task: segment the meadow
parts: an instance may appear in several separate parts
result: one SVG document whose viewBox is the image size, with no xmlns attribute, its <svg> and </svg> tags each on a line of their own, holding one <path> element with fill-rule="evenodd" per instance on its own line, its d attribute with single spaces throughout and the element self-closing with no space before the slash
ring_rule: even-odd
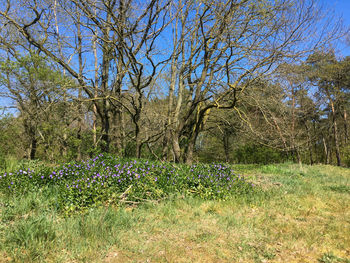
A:
<svg viewBox="0 0 350 263">
<path fill-rule="evenodd" d="M 121 159 L 108 155 L 99 155 L 92 159 L 79 162 L 64 163 L 59 165 L 49 165 L 38 161 L 9 163 L 0 173 L 0 262 L 324 262 L 350 262 L 350 169 L 325 165 L 308 166 L 289 163 L 262 165 L 197 164 L 190 166 L 136 159 Z"/>
</svg>

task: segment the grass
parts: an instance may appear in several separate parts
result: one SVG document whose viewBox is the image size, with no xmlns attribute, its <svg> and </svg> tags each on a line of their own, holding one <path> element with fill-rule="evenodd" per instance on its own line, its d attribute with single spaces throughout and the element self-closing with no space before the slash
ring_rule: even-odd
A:
<svg viewBox="0 0 350 263">
<path fill-rule="evenodd" d="M 322 165 L 302 166 L 294 164 L 279 164 L 262 166 L 234 166 L 234 170 L 241 174 L 247 175 L 249 181 L 259 186 L 263 191 L 250 195 L 238 195 L 229 200 L 205 200 L 199 197 L 173 196 L 159 203 L 148 202 L 135 206 L 118 206 L 112 205 L 89 208 L 84 214 L 75 214 L 65 218 L 60 211 L 53 206 L 55 195 L 49 188 L 25 193 L 21 196 L 10 196 L 0 193 L 0 262 L 324 262 L 350 262 L 350 169 Z"/>
</svg>

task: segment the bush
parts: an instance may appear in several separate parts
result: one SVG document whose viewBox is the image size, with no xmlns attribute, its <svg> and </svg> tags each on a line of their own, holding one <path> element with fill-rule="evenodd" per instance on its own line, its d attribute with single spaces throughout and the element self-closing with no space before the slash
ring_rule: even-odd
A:
<svg viewBox="0 0 350 263">
<path fill-rule="evenodd" d="M 350 167 L 350 145 L 347 146 L 342 149 L 342 152 L 344 157 L 343 162 L 346 167 Z"/>
<path fill-rule="evenodd" d="M 270 148 L 265 146 L 252 144 L 248 144 L 240 147 L 234 151 L 234 159 L 237 163 L 252 164 L 254 163 L 259 164 L 265 164 L 283 162 L 287 161 L 287 159 L 285 155 L 281 152 L 275 149 Z"/>
</svg>

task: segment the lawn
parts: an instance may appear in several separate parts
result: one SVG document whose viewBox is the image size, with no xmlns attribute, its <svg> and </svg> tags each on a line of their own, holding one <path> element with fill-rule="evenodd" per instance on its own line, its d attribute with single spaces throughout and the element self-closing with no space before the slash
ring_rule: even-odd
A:
<svg viewBox="0 0 350 263">
<path fill-rule="evenodd" d="M 67 184 L 67 180 L 76 185 L 76 173 L 89 173 L 82 166 L 71 174 L 64 172 L 65 181 L 51 180 L 52 171 L 60 172 L 68 164 L 55 168 L 44 168 L 36 163 L 32 174 L 35 179 L 23 176 L 24 166 L 21 174 L 13 174 L 13 179 L 8 179 L 1 184 L 2 190 L 0 197 L 0 262 L 226 262 L 350 262 L 350 169 L 322 165 L 300 166 L 296 164 L 212 166 L 200 165 L 189 167 L 158 163 L 149 163 L 145 161 L 135 164 L 138 170 L 131 170 L 138 175 L 153 165 L 153 169 L 138 183 L 125 180 L 118 184 L 113 176 L 104 179 L 92 190 L 85 184 L 73 189 Z M 134 160 L 119 160 L 122 166 L 129 167 Z M 120 178 L 128 178 L 126 168 Z M 171 171 L 178 176 L 168 178 Z M 7 187 L 12 183 L 14 190 Z M 174 183 L 171 178 L 178 178 Z"/>
</svg>

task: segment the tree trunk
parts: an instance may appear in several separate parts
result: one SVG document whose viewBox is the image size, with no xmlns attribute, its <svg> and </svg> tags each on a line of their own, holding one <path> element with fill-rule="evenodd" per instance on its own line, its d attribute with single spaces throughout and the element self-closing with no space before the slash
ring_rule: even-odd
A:
<svg viewBox="0 0 350 263">
<path fill-rule="evenodd" d="M 312 145 L 310 132 L 309 128 L 306 123 L 304 123 L 307 133 L 308 138 L 307 145 L 308 143 L 309 153 L 310 161 L 310 165 L 313 165 L 314 161 L 313 160 L 312 149 Z"/>
<path fill-rule="evenodd" d="M 168 161 L 169 151 L 170 135 L 169 126 L 165 125 L 165 133 L 163 138 L 162 149 L 162 160 L 164 161 Z"/>
<path fill-rule="evenodd" d="M 135 123 L 135 141 L 136 147 L 135 145 L 136 149 L 135 148 L 136 152 L 136 158 L 141 158 L 141 149 L 142 145 L 140 137 L 140 129 L 138 123 Z"/>
<path fill-rule="evenodd" d="M 346 145 L 348 141 L 348 132 L 347 117 L 347 113 L 345 109 L 344 110 L 343 114 L 344 122 L 344 131 L 345 135 L 344 136 L 344 141 Z"/>
<path fill-rule="evenodd" d="M 139 139 L 137 139 L 136 142 L 136 158 L 141 158 L 142 150 L 142 145 L 143 145 Z"/>
<path fill-rule="evenodd" d="M 162 157 L 163 161 L 167 160 L 168 159 L 169 149 L 171 137 L 171 131 L 173 124 L 173 119 L 172 119 L 174 112 L 173 113 L 174 95 L 176 82 L 178 57 L 180 57 L 176 55 L 177 50 L 177 46 L 175 41 L 174 41 L 173 46 L 173 50 L 172 54 L 173 54 L 171 62 L 171 70 L 170 74 L 171 74 L 170 80 L 169 91 L 168 103 L 167 122 L 165 129 L 164 141 L 163 142 Z M 172 27 L 173 39 L 177 41 L 178 35 L 178 21 L 179 17 L 177 15 L 175 19 L 177 21 L 176 22 L 173 28 Z"/>
<path fill-rule="evenodd" d="M 230 161 L 230 146 L 229 139 L 230 139 L 229 135 L 230 133 L 225 130 L 224 135 L 222 139 L 223 144 L 224 148 L 225 158 L 225 160 L 228 164 Z"/>
<path fill-rule="evenodd" d="M 30 160 L 34 160 L 36 157 L 37 143 L 37 139 L 34 137 L 32 137 L 31 140 L 30 158 Z"/>
<path fill-rule="evenodd" d="M 98 115 L 96 103 L 97 103 L 98 89 L 98 73 L 99 69 L 98 65 L 97 46 L 97 27 L 95 27 L 95 30 L 92 41 L 92 45 L 94 57 L 94 82 L 95 80 L 94 87 L 94 94 L 93 109 L 92 107 L 93 113 L 93 125 L 92 129 L 93 135 L 93 148 L 96 149 L 97 145 L 97 115 Z M 96 16 L 96 5 L 94 5 L 94 13 Z"/>
<path fill-rule="evenodd" d="M 191 138 L 186 148 L 186 152 L 184 158 L 185 156 L 185 160 L 184 160 L 187 165 L 192 165 L 193 161 L 193 155 L 195 146 L 196 138 Z"/>
<path fill-rule="evenodd" d="M 102 123 L 103 127 L 101 139 L 102 141 L 102 150 L 105 152 L 109 152 L 109 148 L 110 142 L 109 137 L 110 123 L 108 111 L 105 105 L 105 108 Z"/>
<path fill-rule="evenodd" d="M 296 147 L 295 147 L 292 152 L 293 154 L 293 161 L 295 161 L 295 160 L 300 164 L 302 163 L 301 158 L 299 151 L 300 150 Z"/>
<path fill-rule="evenodd" d="M 82 100 L 82 91 L 83 87 L 79 87 L 78 94 L 78 123 L 77 138 L 79 145 L 78 143 L 77 152 L 77 160 L 81 160 L 82 158 L 81 146 L 82 144 L 82 137 L 81 135 L 83 123 Z M 78 44 L 77 42 L 78 51 L 77 49 L 78 54 L 79 74 L 79 78 L 82 79 L 83 77 L 83 63 L 82 42 L 82 37 L 80 23 L 80 14 L 77 8 L 76 12 L 77 20 L 76 24 L 77 32 L 77 36 Z"/>
<path fill-rule="evenodd" d="M 172 144 L 174 156 L 174 159 L 175 163 L 180 163 L 181 159 L 181 149 L 179 143 L 179 136 L 177 133 L 172 135 Z"/>
<path fill-rule="evenodd" d="M 109 73 L 111 57 L 111 48 L 109 43 L 110 39 L 110 28 L 109 24 L 111 21 L 111 14 L 107 12 L 106 24 L 107 24 L 105 28 L 103 33 L 104 39 L 102 51 L 103 51 L 102 60 L 102 69 L 101 84 L 101 88 L 103 92 L 104 99 L 103 100 L 103 133 L 101 138 L 103 143 L 103 152 L 109 152 L 110 140 L 110 135 L 109 137 L 110 129 L 110 115 L 109 117 L 110 109 L 110 103 L 108 98 L 105 98 L 109 95 L 108 93 L 109 77 Z"/>
<path fill-rule="evenodd" d="M 120 129 L 121 141 L 120 139 L 121 145 L 121 156 L 125 156 L 125 142 L 126 134 L 125 130 L 126 132 L 125 123 L 125 113 L 124 115 L 121 111 L 120 118 Z"/>
<path fill-rule="evenodd" d="M 113 115 L 114 130 L 113 132 L 115 140 L 115 145 L 116 151 L 118 155 L 121 155 L 123 151 L 122 140 L 123 142 L 122 135 L 122 112 L 119 106 L 118 105 Z"/>
<path fill-rule="evenodd" d="M 337 162 L 338 167 L 339 166 L 341 166 L 340 147 L 339 149 L 338 131 L 337 128 L 336 115 L 335 110 L 334 103 L 329 94 L 327 90 L 328 95 L 327 93 L 331 106 L 332 112 L 332 118 L 333 130 L 333 134 L 335 146 Z"/>
<path fill-rule="evenodd" d="M 329 149 L 328 149 L 326 141 L 324 137 L 322 137 L 323 145 L 324 146 L 325 160 L 326 164 L 329 164 Z"/>
</svg>

